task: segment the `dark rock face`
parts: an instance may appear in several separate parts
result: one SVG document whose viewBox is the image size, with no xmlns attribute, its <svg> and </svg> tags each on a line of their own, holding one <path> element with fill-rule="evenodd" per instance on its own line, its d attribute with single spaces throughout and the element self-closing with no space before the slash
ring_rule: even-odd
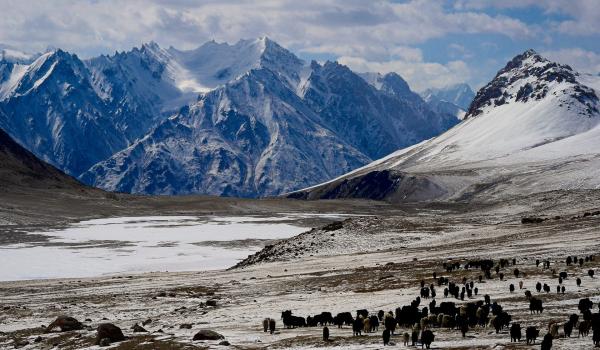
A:
<svg viewBox="0 0 600 350">
<path fill-rule="evenodd" d="M 369 172 L 363 175 L 340 180 L 325 184 L 313 190 L 300 191 L 289 194 L 287 198 L 304 199 L 326 199 L 349 198 L 396 201 L 398 200 L 408 202 L 412 201 L 425 200 L 429 198 L 434 198 L 444 193 L 444 190 L 436 184 L 425 177 L 415 176 L 392 170 L 382 170 Z"/>
<path fill-rule="evenodd" d="M 48 326 L 45 331 L 46 333 L 51 332 L 54 328 L 59 328 L 61 332 L 63 332 L 83 329 L 83 324 L 76 319 L 72 317 L 66 316 L 60 316 Z"/>
<path fill-rule="evenodd" d="M 329 232 L 330 231 L 335 231 L 343 228 L 343 222 L 341 221 L 337 221 L 323 227 L 322 229 L 325 231 Z"/>
<path fill-rule="evenodd" d="M 115 342 L 121 341 L 125 340 L 125 336 L 123 334 L 121 329 L 113 324 L 109 323 L 103 323 L 98 326 L 97 331 L 97 335 L 96 340 L 98 346 L 103 339 L 109 339 L 110 343 Z"/>
<path fill-rule="evenodd" d="M 203 340 L 219 340 L 224 339 L 224 336 L 214 331 L 206 329 L 203 329 L 196 333 L 193 338 L 194 341 Z"/>
</svg>

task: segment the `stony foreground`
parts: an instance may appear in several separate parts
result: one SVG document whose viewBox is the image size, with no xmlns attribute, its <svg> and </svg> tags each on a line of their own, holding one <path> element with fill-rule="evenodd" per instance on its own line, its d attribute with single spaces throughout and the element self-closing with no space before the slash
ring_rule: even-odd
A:
<svg viewBox="0 0 600 350">
<path fill-rule="evenodd" d="M 472 349 L 477 348 L 538 348 L 551 320 L 565 322 L 570 314 L 578 313 L 577 304 L 581 298 L 590 297 L 594 303 L 593 311 L 597 312 L 600 299 L 600 216 L 591 214 L 600 206 L 596 196 L 588 193 L 575 195 L 551 194 L 496 205 L 405 208 L 347 220 L 341 224 L 311 231 L 268 248 L 277 254 L 260 253 L 243 263 L 241 267 L 227 271 L 149 274 L 126 276 L 110 276 L 91 279 L 0 282 L 0 348 L 49 349 L 57 346 L 62 349 L 96 348 L 96 329 L 99 324 L 110 322 L 120 327 L 128 339 L 110 344 L 113 349 L 186 349 L 227 348 L 218 340 L 191 340 L 201 330 L 213 330 L 223 335 L 230 347 L 238 349 L 331 347 L 365 349 L 382 347 L 380 331 L 353 338 L 351 327 L 338 328 L 330 326 L 331 342 L 322 342 L 322 327 L 283 329 L 280 315 L 286 309 L 302 317 L 328 311 L 334 314 L 361 309 L 389 311 L 410 303 L 419 293 L 421 280 L 433 284 L 432 272 L 458 283 L 464 277 L 475 282 L 479 295 L 463 302 L 481 300 L 486 293 L 503 307 L 521 327 L 536 326 L 542 331 L 535 345 L 527 346 L 524 340 L 511 344 L 508 328 L 496 334 L 493 328 L 473 328 L 464 339 L 458 330 L 431 328 L 436 336 L 432 348 Z M 505 276 L 502 282 L 494 271 L 491 278 L 478 283 L 479 270 L 458 270 L 447 273 L 442 265 L 447 261 L 460 262 L 478 258 L 501 259 L 516 259 L 517 263 L 501 270 Z M 592 336 L 564 338 L 562 327 L 552 349 L 588 349 L 593 347 Z M 60 315 L 72 316 L 84 324 L 81 330 L 45 333 L 44 328 Z M 531 315 L 524 290 L 529 290 L 544 301 L 544 313 Z M 594 254 L 598 257 L 593 261 L 567 267 L 564 261 L 568 255 L 584 256 Z M 272 335 L 262 332 L 262 321 L 266 316 L 277 320 L 277 331 Z M 569 277 L 563 281 L 566 293 L 557 295 L 558 273 L 566 270 Z M 521 224 L 524 215 L 549 219 L 538 223 Z M 551 287 L 551 293 L 536 292 L 535 285 L 538 281 Z M 446 298 L 438 286 L 436 300 L 464 303 L 452 297 Z M 551 268 L 545 269 L 535 264 L 536 259 L 550 260 Z M 405 347 L 397 334 L 391 341 L 398 347 Z M 148 332 L 133 332 L 132 325 L 142 325 Z M 516 279 L 512 272 L 517 267 L 523 275 Z M 593 279 L 587 275 L 590 268 L 597 272 Z M 582 278 L 581 288 L 576 286 L 576 277 Z M 509 291 L 509 284 L 517 286 L 514 294 Z M 518 281 L 523 281 L 523 290 L 519 290 Z M 400 327 L 398 333 L 409 331 Z"/>
</svg>

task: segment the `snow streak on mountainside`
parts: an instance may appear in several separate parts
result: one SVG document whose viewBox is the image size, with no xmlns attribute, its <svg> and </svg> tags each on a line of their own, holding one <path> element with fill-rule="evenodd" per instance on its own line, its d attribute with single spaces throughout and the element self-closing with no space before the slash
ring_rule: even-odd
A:
<svg viewBox="0 0 600 350">
<path fill-rule="evenodd" d="M 271 40 L 263 38 L 255 41 L 242 41 L 232 46 L 210 42 L 198 49 L 184 54 L 171 49 L 168 53 L 188 70 L 194 72 L 192 86 L 213 89 L 202 94 L 197 102 L 185 107 L 126 149 L 97 164 L 81 176 L 81 180 L 105 189 L 139 193 L 166 194 L 201 193 L 234 196 L 259 196 L 277 194 L 321 182 L 356 168 L 397 149 L 437 135 L 457 123 L 456 117 L 437 114 L 396 75 L 387 75 L 378 89 L 344 66 L 332 62 L 307 64 Z"/>
<path fill-rule="evenodd" d="M 449 198 L 461 198 L 482 192 L 499 196 L 502 192 L 525 193 L 548 190 L 580 188 L 597 188 L 600 184 L 598 165 L 600 161 L 600 118 L 598 92 L 591 87 L 598 87 L 598 78 L 590 75 L 580 75 L 567 66 L 548 61 L 530 49 L 512 60 L 496 76 L 493 80 L 479 91 L 470 106 L 463 122 L 440 136 L 394 153 L 369 165 L 327 183 L 292 194 L 293 197 L 310 198 L 369 197 L 364 188 L 376 188 L 376 196 L 394 201 Z"/>
</svg>

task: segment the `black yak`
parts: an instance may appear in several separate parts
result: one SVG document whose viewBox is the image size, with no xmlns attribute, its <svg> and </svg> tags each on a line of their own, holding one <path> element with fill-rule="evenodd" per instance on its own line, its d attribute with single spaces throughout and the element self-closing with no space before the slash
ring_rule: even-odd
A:
<svg viewBox="0 0 600 350">
<path fill-rule="evenodd" d="M 553 339 L 552 335 L 548 333 L 548 334 L 545 335 L 541 344 L 541 350 L 551 350 L 552 346 Z"/>
<path fill-rule="evenodd" d="M 434 340 L 435 337 L 432 331 L 430 330 L 424 330 L 422 333 L 421 339 L 422 347 L 424 346 L 428 349 L 430 349 L 431 344 Z"/>
<path fill-rule="evenodd" d="M 305 327 L 306 325 L 306 321 L 303 317 L 293 316 L 291 310 L 287 310 L 283 312 L 282 313 L 282 318 L 284 326 L 288 328 Z"/>
<path fill-rule="evenodd" d="M 390 339 L 391 335 L 390 336 L 390 331 L 389 329 L 385 329 L 383 332 L 382 336 L 383 338 L 383 345 L 385 346 L 389 344 Z"/>
<path fill-rule="evenodd" d="M 529 309 L 530 307 L 530 313 L 542 313 L 543 311 L 543 304 L 542 300 L 534 297 L 533 296 L 530 300 L 530 304 Z"/>
<path fill-rule="evenodd" d="M 526 328 L 526 340 L 527 344 L 534 343 L 539 335 L 539 331 L 536 327 L 532 326 L 530 326 Z"/>
<path fill-rule="evenodd" d="M 323 341 L 329 341 L 329 330 L 327 326 L 326 325 L 323 329 Z"/>
<path fill-rule="evenodd" d="M 513 323 L 510 329 L 511 342 L 518 342 L 520 341 L 522 336 L 520 324 L 516 323 Z"/>
</svg>

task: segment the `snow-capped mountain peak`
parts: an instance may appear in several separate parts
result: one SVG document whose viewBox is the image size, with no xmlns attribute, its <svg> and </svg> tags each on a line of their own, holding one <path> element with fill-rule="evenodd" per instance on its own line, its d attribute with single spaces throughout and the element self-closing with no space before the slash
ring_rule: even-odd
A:
<svg viewBox="0 0 600 350">
<path fill-rule="evenodd" d="M 86 79 L 84 72 L 85 68 L 77 56 L 58 49 L 44 53 L 36 58 L 31 64 L 7 63 L 3 66 L 0 62 L 0 72 L 4 66 L 5 72 L 5 79 L 0 79 L 0 101 L 13 96 L 20 96 L 25 95 L 38 88 L 51 76 L 60 76 L 63 92 L 66 92 L 73 82 L 73 79 L 78 80 Z M 56 70 L 57 74 L 52 75 Z"/>
<path fill-rule="evenodd" d="M 206 92 L 248 73 L 251 69 L 266 68 L 285 74 L 287 79 L 296 84 L 299 80 L 298 72 L 305 63 L 298 59 L 290 52 L 268 38 L 264 37 L 253 40 L 240 40 L 236 44 L 220 43 L 210 41 L 193 50 L 181 51 L 170 47 L 168 51 L 174 66 L 178 67 L 178 73 L 175 77 L 180 88 L 192 87 L 198 92 Z"/>
<path fill-rule="evenodd" d="M 368 83 L 377 89 L 385 92 L 402 98 L 409 97 L 413 97 L 414 95 L 410 88 L 408 84 L 401 76 L 394 72 L 390 72 L 385 74 L 370 72 L 358 74 Z"/>
<path fill-rule="evenodd" d="M 530 49 L 512 59 L 505 67 L 498 72 L 495 78 L 478 92 L 469 109 L 466 118 L 477 116 L 496 106 L 501 106 L 506 104 L 523 103 L 530 101 L 540 101 L 548 98 L 558 102 L 558 107 L 576 108 L 578 113 L 590 116 L 598 113 L 598 98 L 593 89 L 582 84 L 577 81 L 578 73 L 574 72 L 570 66 L 549 61 Z"/>
</svg>

